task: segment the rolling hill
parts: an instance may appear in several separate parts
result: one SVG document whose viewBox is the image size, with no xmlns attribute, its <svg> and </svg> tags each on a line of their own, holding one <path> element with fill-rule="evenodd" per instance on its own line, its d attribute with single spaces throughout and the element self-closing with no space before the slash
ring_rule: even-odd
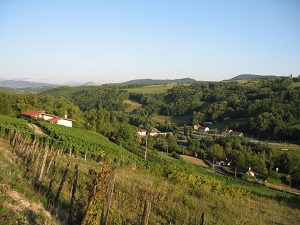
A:
<svg viewBox="0 0 300 225">
<path fill-rule="evenodd" d="M 243 74 L 236 76 L 228 80 L 230 81 L 245 80 L 261 79 L 272 79 L 280 76 L 270 75 L 260 75 L 246 74 Z"/>
<path fill-rule="evenodd" d="M 175 80 L 167 79 L 140 79 L 132 80 L 121 83 L 121 85 L 130 85 L 134 84 L 151 85 L 158 84 L 175 83 L 189 83 L 196 82 L 196 80 L 189 78 L 183 78 L 181 79 L 173 79 Z"/>
</svg>

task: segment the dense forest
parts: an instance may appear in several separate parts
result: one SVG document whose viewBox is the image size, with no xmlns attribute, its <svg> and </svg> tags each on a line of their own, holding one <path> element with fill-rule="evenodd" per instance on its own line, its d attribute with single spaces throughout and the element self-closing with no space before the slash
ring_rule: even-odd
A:
<svg viewBox="0 0 300 225">
<path fill-rule="evenodd" d="M 165 151 L 167 147 L 170 152 L 181 153 L 183 148 L 187 151 L 192 152 L 205 159 L 209 155 L 215 155 L 219 158 L 230 157 L 235 163 L 246 167 L 251 166 L 255 171 L 268 176 L 277 178 L 276 167 L 283 173 L 293 175 L 293 186 L 300 186 L 300 161 L 298 156 L 274 153 L 266 144 L 254 144 L 243 139 L 234 137 L 222 138 L 211 136 L 199 141 L 191 134 L 180 135 L 181 126 L 190 127 L 196 124 L 204 124 L 209 121 L 215 124 L 227 122 L 229 128 L 240 131 L 260 138 L 299 142 L 300 138 L 300 97 L 299 78 L 283 77 L 273 79 L 251 80 L 242 82 L 195 82 L 188 84 L 178 84 L 164 93 L 138 93 L 130 92 L 131 89 L 144 87 L 141 85 L 120 86 L 114 85 L 67 87 L 57 87 L 38 94 L 34 93 L 12 94 L 4 91 L 0 91 L 1 114 L 16 117 L 23 111 L 43 109 L 48 113 L 62 116 L 66 115 L 76 120 L 75 127 L 97 132 L 122 145 L 133 146 L 145 145 L 146 139 L 139 137 L 135 134 L 140 128 L 151 129 L 156 128 L 161 131 L 167 131 L 171 133 L 164 137 L 149 137 L 147 143 L 149 148 Z M 187 124 L 172 124 L 167 120 L 161 123 L 151 120 L 154 115 L 176 116 L 191 115 L 191 121 Z M 130 106 L 123 102 L 128 99 L 139 103 L 142 106 L 129 112 L 123 111 Z M 177 139 L 186 139 L 188 143 L 185 147 L 177 144 Z M 243 118 L 243 123 L 229 123 Z"/>
</svg>

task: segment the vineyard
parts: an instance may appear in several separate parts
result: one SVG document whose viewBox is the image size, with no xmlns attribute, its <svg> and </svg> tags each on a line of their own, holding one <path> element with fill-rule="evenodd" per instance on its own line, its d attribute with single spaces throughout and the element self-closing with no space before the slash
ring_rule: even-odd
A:
<svg viewBox="0 0 300 225">
<path fill-rule="evenodd" d="M 300 223 L 299 212 L 300 197 L 269 189 L 264 185 L 228 176 L 224 176 L 166 155 L 162 156 L 158 152 L 150 151 L 145 162 L 143 148 L 138 149 L 118 146 L 97 133 L 40 122 L 36 124 L 43 130 L 46 135 L 36 135 L 26 121 L 0 115 L 0 137 L 11 145 L 12 166 L 16 165 L 28 186 L 32 185 L 47 210 L 62 224 L 100 224 L 124 224 L 204 224 L 207 220 L 209 224 L 267 224 L 276 222 L 281 224 Z M 5 202 L 13 205 L 13 200 L 4 192 Z M 6 210 L 0 210 L 0 217 L 7 218 Z M 5 178 L 10 172 L 3 169 L 1 176 Z M 10 183 L 8 187 L 18 189 L 24 188 Z M 39 218 L 43 224 L 47 223 L 46 219 Z M 9 164 L 9 160 L 3 161 L 1 165 Z M 30 218 L 39 216 L 30 214 Z"/>
</svg>

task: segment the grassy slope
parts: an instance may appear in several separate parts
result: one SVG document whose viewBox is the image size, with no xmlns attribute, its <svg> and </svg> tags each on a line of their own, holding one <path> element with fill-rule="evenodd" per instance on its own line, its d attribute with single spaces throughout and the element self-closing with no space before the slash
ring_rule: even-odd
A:
<svg viewBox="0 0 300 225">
<path fill-rule="evenodd" d="M 148 171 L 141 168 L 134 170 L 127 167 L 119 167 L 117 170 L 117 178 L 115 188 L 114 200 L 111 207 L 111 213 L 110 220 L 111 224 L 120 224 L 125 221 L 129 224 L 133 224 L 140 220 L 145 196 L 151 199 L 152 205 L 150 217 L 150 224 L 185 224 L 199 224 L 201 213 L 205 212 L 208 217 L 209 224 L 299 224 L 300 220 L 299 215 L 300 211 L 299 206 L 288 204 L 284 201 L 279 202 L 274 199 L 266 197 L 261 197 L 241 190 L 232 195 L 230 189 L 223 189 L 217 181 L 213 186 L 203 183 L 194 187 L 187 182 L 179 182 L 174 179 L 164 179 Z M 36 195 L 32 186 L 20 176 L 18 172 L 9 177 L 13 189 L 23 193 L 36 201 L 44 201 L 42 196 Z M 30 214 L 25 211 L 17 212 L 7 208 L 1 208 L 1 216 L 7 220 L 12 221 L 28 221 L 37 220 L 44 221 L 48 218 L 40 215 Z M 86 168 L 82 161 L 73 159 L 74 163 L 79 163 L 79 168 Z M 69 198 L 67 193 L 63 193 L 65 198 Z M 62 158 L 63 161 L 67 161 L 67 158 Z M 0 156 L 4 153 L 1 149 Z M 10 148 L 7 144 L 5 148 Z M 204 177 L 209 175 L 203 174 Z M 172 161 L 174 159 L 168 158 Z"/>
<path fill-rule="evenodd" d="M 291 199 L 296 198 L 291 195 L 269 189 L 261 185 L 250 183 L 242 180 L 229 177 L 225 177 L 212 172 L 208 172 L 199 167 L 177 160 L 165 155 L 149 153 L 149 161 L 145 165 L 143 162 L 143 153 L 138 150 L 133 152 L 138 153 L 135 157 L 131 157 L 131 161 L 124 166 L 117 169 L 117 181 L 110 219 L 112 224 L 120 224 L 126 221 L 130 224 L 135 223 L 140 220 L 145 197 L 152 199 L 152 208 L 150 218 L 150 224 L 165 224 L 170 222 L 173 224 L 200 224 L 199 218 L 202 212 L 208 213 L 209 224 L 299 224 L 300 220 L 299 197 L 297 201 L 298 205 Z M 81 174 L 87 174 L 89 167 L 94 167 L 98 164 L 91 160 L 86 162 L 79 158 L 71 158 L 64 156 L 60 158 L 60 165 L 64 168 L 67 161 L 71 161 L 73 167 L 76 162 L 81 170 Z M 111 148 L 108 154 L 112 154 L 115 158 L 115 154 L 109 153 L 114 149 L 119 152 L 121 147 L 110 144 L 106 139 L 100 139 L 103 146 L 107 146 Z M 64 191 L 62 195 L 66 202 L 70 197 L 70 183 Z M 24 191 L 34 193 L 32 186 L 29 185 Z M 23 183 L 22 178 L 18 174 L 20 181 L 14 181 L 15 185 Z M 81 131 L 83 136 L 88 136 L 90 132 Z M 136 164 L 137 168 L 132 171 L 132 163 Z M 77 193 L 80 197 L 80 188 Z M 93 134 L 90 139 L 95 139 Z M 57 189 L 58 182 L 54 188 Z M 6 214 L 12 211 L 5 211 Z"/>
<path fill-rule="evenodd" d="M 171 116 L 160 115 L 152 117 L 152 120 L 157 121 L 155 122 L 165 123 L 166 119 L 170 119 L 172 125 L 173 124 L 189 124 L 191 121 L 192 117 L 191 115 L 175 116 Z"/>
<path fill-rule="evenodd" d="M 291 88 L 300 87 L 300 82 L 294 82 L 288 87 Z"/>
<path fill-rule="evenodd" d="M 141 106 L 142 108 L 142 104 L 139 103 L 128 99 L 129 100 L 124 100 L 123 103 L 131 105 L 123 111 L 128 112 L 129 112 L 129 113 L 136 109 L 140 108 Z"/>
<path fill-rule="evenodd" d="M 126 90 L 131 93 L 149 93 L 153 94 L 158 93 L 166 93 L 168 90 L 173 88 L 176 84 L 177 83 L 172 83 L 174 84 L 167 84 L 155 85 L 151 85 L 140 87 L 133 88 L 127 89 Z"/>
<path fill-rule="evenodd" d="M 40 193 L 35 191 L 34 186 L 29 182 L 23 178 L 22 173 L 20 169 L 15 163 L 13 159 L 17 159 L 13 155 L 11 146 L 0 137 L 0 167 L 1 165 L 0 174 L 0 224 L 25 224 L 28 222 L 31 224 L 37 224 L 37 220 L 38 221 L 43 224 L 57 224 L 54 218 L 51 217 L 49 212 L 46 211 L 44 207 L 46 202 L 45 197 Z"/>
</svg>

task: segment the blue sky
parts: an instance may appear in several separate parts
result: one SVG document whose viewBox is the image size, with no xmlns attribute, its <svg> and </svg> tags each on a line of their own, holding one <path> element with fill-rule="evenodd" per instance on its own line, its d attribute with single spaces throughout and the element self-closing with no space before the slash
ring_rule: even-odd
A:
<svg viewBox="0 0 300 225">
<path fill-rule="evenodd" d="M 119 82 L 135 79 L 151 78 L 156 79 L 171 79 L 189 77 L 198 80 L 218 80 L 228 79 L 243 73 L 260 74 L 289 75 L 299 76 L 300 70 L 300 0 L 215 0 L 210 1 L 168 0 L 134 1 L 128 0 L 112 1 L 106 1 L 28 0 L 0 0 L 0 79 L 29 78 L 34 81 L 60 83 L 72 80 L 82 81 Z"/>
</svg>

